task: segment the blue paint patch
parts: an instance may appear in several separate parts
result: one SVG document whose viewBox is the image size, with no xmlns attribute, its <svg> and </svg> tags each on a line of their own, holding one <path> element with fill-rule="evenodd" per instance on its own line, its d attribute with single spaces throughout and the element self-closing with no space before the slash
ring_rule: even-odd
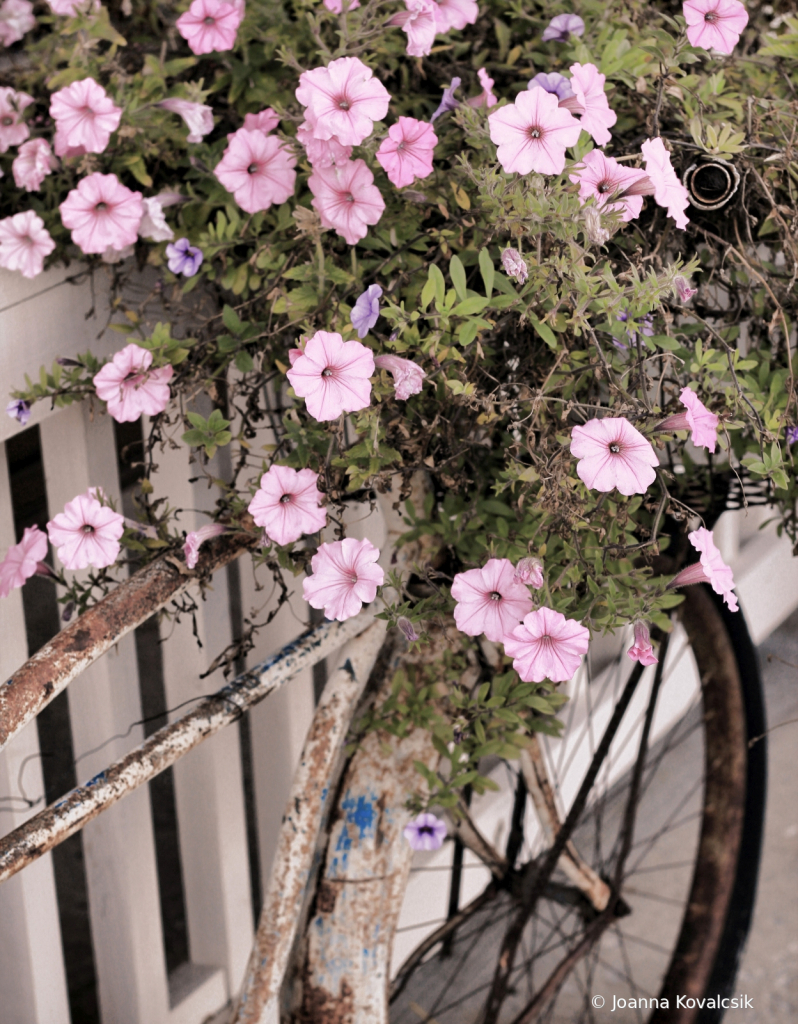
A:
<svg viewBox="0 0 798 1024">
<path fill-rule="evenodd" d="M 321 801 L 323 805 L 326 801 L 328 795 L 329 789 L 328 787 L 324 787 L 321 793 Z"/>
<path fill-rule="evenodd" d="M 106 776 L 106 772 L 107 771 L 103 770 L 85 783 L 83 788 L 89 788 L 93 786 L 98 784 L 104 780 Z"/>
<path fill-rule="evenodd" d="M 339 837 L 336 846 L 336 851 L 347 851 L 351 849 L 352 843 L 346 824 L 345 824 Z"/>
<path fill-rule="evenodd" d="M 346 821 L 356 827 L 361 841 L 374 836 L 375 806 L 378 800 L 376 793 L 370 792 L 366 795 L 359 795 L 356 799 L 347 793 L 341 805 L 346 815 Z"/>
</svg>

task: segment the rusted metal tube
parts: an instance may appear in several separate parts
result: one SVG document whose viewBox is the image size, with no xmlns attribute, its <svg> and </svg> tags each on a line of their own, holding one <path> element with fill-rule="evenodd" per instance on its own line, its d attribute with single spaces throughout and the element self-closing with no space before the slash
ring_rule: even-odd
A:
<svg viewBox="0 0 798 1024">
<path fill-rule="evenodd" d="M 89 609 L 39 650 L 8 680 L 0 686 L 0 750 L 75 678 L 124 636 L 136 628 L 193 584 L 209 576 L 257 544 L 260 539 L 254 534 L 235 533 L 221 536 L 204 545 L 196 569 L 190 570 L 173 554 L 165 554 L 140 570 Z"/>
<path fill-rule="evenodd" d="M 341 665 L 326 684 L 305 744 L 289 797 L 259 924 L 242 988 L 232 1018 L 235 1024 L 279 1024 L 281 989 L 295 939 L 303 931 L 309 896 L 314 889 L 319 837 L 335 804 L 335 787 L 343 765 L 344 742 L 353 716 L 386 636 L 386 623 L 378 619 L 356 644 L 349 644 L 340 657 Z"/>
<path fill-rule="evenodd" d="M 215 694 L 200 701 L 194 709 L 156 732 L 137 748 L 83 785 L 76 788 L 0 840 L 0 882 L 4 881 L 82 828 L 114 803 L 170 766 L 204 740 L 239 718 L 243 712 L 279 688 L 299 672 L 316 664 L 343 644 L 366 630 L 373 623 L 373 614 L 367 612 L 346 621 L 326 623 L 305 634 L 259 665 L 238 677 Z"/>
</svg>

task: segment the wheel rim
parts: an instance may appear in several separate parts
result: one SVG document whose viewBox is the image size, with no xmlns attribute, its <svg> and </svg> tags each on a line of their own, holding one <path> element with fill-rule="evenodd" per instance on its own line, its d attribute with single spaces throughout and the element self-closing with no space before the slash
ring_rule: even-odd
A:
<svg viewBox="0 0 798 1024">
<path fill-rule="evenodd" d="M 699 830 L 697 817 L 692 841 L 697 849 L 695 870 L 685 869 L 685 887 L 682 902 L 687 908 L 679 926 L 676 918 L 673 926 L 678 935 L 667 948 L 674 951 L 661 970 L 655 987 L 647 995 L 669 1000 L 670 1010 L 654 1010 L 650 1024 L 678 1021 L 683 1024 L 695 1019 L 696 1009 L 679 1007 L 679 1015 L 674 1015 L 676 996 L 700 996 L 705 990 L 714 963 L 732 891 L 742 828 L 745 794 L 746 746 L 745 723 L 737 664 L 722 619 L 710 595 L 698 586 L 688 590 L 683 615 L 694 659 L 703 682 L 705 784 Z M 569 984 L 573 989 L 574 977 L 565 977 L 557 990 L 557 999 L 530 1019 L 575 1021 L 594 1019 L 594 1012 L 587 1002 L 590 990 L 605 969 L 603 951 L 614 942 L 620 962 L 629 957 L 629 938 L 615 920 L 595 950 L 588 941 L 581 969 L 581 994 L 573 991 L 567 999 Z M 589 935 L 589 924 L 568 933 L 565 913 L 558 920 L 556 908 L 546 923 L 537 920 L 531 928 L 528 942 L 556 944 L 552 936 L 559 936 L 561 949 L 573 949 Z M 507 915 L 512 908 L 505 892 L 491 893 L 473 920 L 477 932 L 490 933 L 491 921 Z M 453 1001 L 439 998 L 426 1005 L 417 1003 L 411 1015 L 394 1012 L 392 1021 L 419 1020 L 419 1012 L 432 1013 L 430 1019 L 445 1024 L 455 1019 Z M 455 978 L 447 982 L 442 973 L 439 989 L 462 990 L 475 978 L 472 971 L 461 983 Z M 692 727 L 674 740 L 670 756 L 689 738 Z M 657 897 L 630 887 L 629 901 Z M 460 945 L 473 939 L 467 923 L 461 926 Z M 640 860 L 630 871 L 642 875 L 648 869 Z M 568 1003 L 571 1009 L 561 1018 L 555 1006 Z M 517 1013 L 500 1015 L 501 1022 L 515 1020 Z M 463 1016 L 461 1022 L 482 1020 L 480 1016 Z M 649 1016 L 648 1008 L 636 1015 L 641 1022 Z M 581 1010 L 574 1012 L 574 1002 L 582 999 Z M 614 988 L 620 993 L 623 986 L 620 981 Z M 640 843 L 645 855 L 645 835 Z"/>
</svg>

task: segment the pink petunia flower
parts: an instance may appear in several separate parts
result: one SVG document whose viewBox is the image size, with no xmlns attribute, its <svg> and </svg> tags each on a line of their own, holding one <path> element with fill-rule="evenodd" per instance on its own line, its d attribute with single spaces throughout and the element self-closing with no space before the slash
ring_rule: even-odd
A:
<svg viewBox="0 0 798 1024">
<path fill-rule="evenodd" d="M 0 220 L 0 267 L 12 271 L 20 271 L 26 278 L 33 278 L 43 271 L 44 258 L 55 249 L 55 243 L 46 229 L 43 221 L 35 212 L 28 210 Z"/>
<path fill-rule="evenodd" d="M 661 422 L 657 427 L 657 431 L 692 430 L 691 442 L 696 446 L 707 448 L 711 453 L 715 453 L 717 442 L 717 430 L 719 423 L 719 417 L 707 409 L 692 389 L 685 387 L 680 394 L 681 403 L 686 406 L 686 412 L 672 415 Z"/>
<path fill-rule="evenodd" d="M 545 606 L 527 614 L 522 623 L 503 639 L 506 654 L 513 658 L 513 667 L 524 682 L 542 682 L 545 678 L 555 683 L 569 681 L 578 669 L 583 655 L 587 653 L 590 636 L 588 629 L 575 620 L 567 619 L 560 613 Z"/>
<path fill-rule="evenodd" d="M 235 132 L 220 161 L 214 169 L 215 176 L 228 191 L 233 193 L 238 205 L 249 214 L 268 209 L 273 204 L 283 204 L 294 192 L 296 177 L 296 157 L 276 136 L 267 136 L 261 131 L 242 128 Z"/>
<path fill-rule="evenodd" d="M 39 190 L 44 179 L 48 175 L 57 167 L 58 161 L 54 156 L 48 142 L 40 137 L 24 142 L 19 148 L 18 154 L 12 164 L 12 171 L 15 183 L 18 187 L 30 192 Z"/>
<path fill-rule="evenodd" d="M 316 533 L 325 527 L 327 518 L 326 510 L 319 506 L 325 496 L 318 489 L 318 474 L 309 469 L 295 470 L 289 467 L 274 465 L 261 477 L 259 489 L 247 508 L 257 525 L 263 527 L 269 539 L 280 545 L 286 545 L 298 540 L 304 535 Z"/>
<path fill-rule="evenodd" d="M 193 0 L 189 9 L 177 19 L 176 26 L 179 33 L 187 42 L 193 53 L 197 55 L 230 50 L 235 44 L 238 28 L 243 17 L 243 5 L 240 10 L 234 5 L 223 0 Z"/>
<path fill-rule="evenodd" d="M 525 261 L 521 254 L 514 248 L 511 247 L 504 250 L 501 255 L 502 266 L 509 277 L 515 279 L 519 284 L 524 284 L 528 277 L 528 269 Z"/>
<path fill-rule="evenodd" d="M 377 368 L 386 370 L 391 373 L 394 381 L 395 397 L 400 400 L 406 400 L 412 396 L 421 392 L 426 372 L 412 360 L 404 359 L 395 355 L 388 354 L 375 357 L 374 361 Z"/>
<path fill-rule="evenodd" d="M 583 35 L 585 30 L 585 24 L 582 18 L 573 14 L 561 14 L 554 17 L 544 31 L 541 38 L 543 42 L 552 41 L 567 42 L 571 36 L 579 37 Z"/>
<path fill-rule="evenodd" d="M 687 303 L 697 294 L 698 289 L 691 287 L 690 283 L 683 275 L 678 275 L 674 281 L 674 287 L 678 297 L 682 303 Z"/>
<path fill-rule="evenodd" d="M 188 533 L 182 549 L 186 560 L 187 568 L 194 569 L 199 559 L 199 549 L 204 542 L 227 532 L 228 527 L 220 523 L 210 523 L 195 531 Z"/>
<path fill-rule="evenodd" d="M 346 163 L 350 159 L 353 149 L 352 145 L 344 146 L 334 136 L 326 140 L 318 139 L 315 135 L 315 120 L 309 108 L 305 112 L 305 120 L 297 129 L 297 140 L 305 149 L 308 161 L 316 169 L 322 169 Z"/>
<path fill-rule="evenodd" d="M 627 652 L 628 656 L 633 660 L 637 661 L 644 666 L 649 666 L 658 663 L 658 659 L 654 653 L 651 643 L 649 629 L 645 622 L 639 620 L 634 623 L 634 644 Z"/>
<path fill-rule="evenodd" d="M 324 6 L 333 13 L 338 14 L 343 13 L 345 0 L 323 0 Z M 346 9 L 350 11 L 356 9 L 360 6 L 359 0 L 350 0 L 346 5 Z"/>
<path fill-rule="evenodd" d="M 587 487 L 604 492 L 617 488 L 624 495 L 643 494 L 656 478 L 655 468 L 660 464 L 652 446 L 625 417 L 606 417 L 602 419 L 592 419 L 582 426 L 573 427 L 570 451 L 578 460 L 577 473 Z"/>
<path fill-rule="evenodd" d="M 624 166 L 599 150 L 592 150 L 583 157 L 582 162 L 569 177 L 570 181 L 579 185 L 579 198 L 582 205 L 592 197 L 597 207 L 605 207 L 609 211 L 619 211 L 623 221 L 629 221 L 639 216 L 643 202 L 643 195 L 629 194 L 625 191 L 637 182 L 648 178 L 644 171 Z M 623 192 L 623 198 L 618 197 Z"/>
<path fill-rule="evenodd" d="M 516 566 L 513 576 L 516 581 L 537 590 L 542 588 L 544 583 L 543 566 L 539 559 L 532 557 L 525 557 L 520 560 Z"/>
<path fill-rule="evenodd" d="M 438 25 L 437 32 L 443 34 L 451 29 L 458 30 L 463 30 L 467 25 L 475 23 L 479 13 L 479 9 L 476 0 L 435 0 L 436 6 L 435 16 Z"/>
<path fill-rule="evenodd" d="M 86 254 L 101 254 L 108 248 L 121 250 L 130 245 L 135 244 L 144 210 L 141 194 L 127 189 L 114 174 L 102 174 L 96 171 L 80 180 L 76 189 L 71 190 L 59 207 L 63 224 L 72 231 L 72 240 Z"/>
<path fill-rule="evenodd" d="M 403 830 L 403 836 L 414 851 L 430 851 L 440 849 L 447 835 L 447 825 L 433 814 L 424 811 L 408 823 Z"/>
<path fill-rule="evenodd" d="M 514 578 L 514 567 L 508 559 L 494 559 L 488 560 L 483 567 L 456 574 L 451 587 L 451 594 L 457 603 L 454 610 L 454 617 L 458 630 L 473 637 L 483 633 L 489 641 L 499 642 L 512 631 L 533 607 L 532 600 L 526 587 Z"/>
<path fill-rule="evenodd" d="M 183 119 L 189 131 L 187 142 L 194 144 L 201 142 L 204 136 L 210 133 L 214 129 L 213 112 L 210 106 L 175 97 L 159 101 L 156 106 L 178 115 Z"/>
<path fill-rule="evenodd" d="M 36 19 L 33 13 L 33 4 L 27 0 L 4 0 L 0 5 L 0 42 L 3 46 L 8 47 L 22 39 L 24 35 L 36 26 Z"/>
<path fill-rule="evenodd" d="M 123 110 L 115 105 L 104 89 L 92 77 L 75 82 L 52 94 L 49 111 L 56 123 L 56 131 L 68 148 L 81 147 L 87 152 L 100 154 L 106 149 L 111 135 L 119 126 Z"/>
<path fill-rule="evenodd" d="M 16 91 L 9 87 L 0 87 L 0 153 L 4 153 L 12 146 L 18 146 L 28 138 L 30 133 L 28 126 L 22 119 L 22 113 L 33 101 L 33 97 L 25 93 Z"/>
<path fill-rule="evenodd" d="M 154 416 L 164 411 L 171 398 L 169 383 L 174 373 L 172 365 L 150 370 L 153 357 L 151 352 L 135 344 L 130 344 L 113 356 L 112 362 L 108 363 L 94 376 L 93 381 L 98 397 L 107 402 L 109 414 L 119 423 L 137 421 L 142 414 Z"/>
<path fill-rule="evenodd" d="M 483 106 L 489 109 L 498 104 L 498 99 L 492 91 L 494 84 L 494 80 L 490 78 L 484 68 L 480 68 L 477 73 L 479 81 L 482 87 L 482 91 L 477 97 L 473 97 L 468 100 L 468 105 L 474 108 L 479 108 Z"/>
<path fill-rule="evenodd" d="M 595 65 L 574 63 L 570 68 L 572 76 L 570 83 L 574 93 L 574 98 L 581 108 L 581 125 L 593 138 L 598 145 L 604 145 L 610 141 L 611 135 L 608 129 L 616 123 L 617 115 L 610 109 L 605 91 L 606 76 L 599 73 Z M 571 100 L 567 99 L 560 102 L 567 104 Z"/>
<path fill-rule="evenodd" d="M 733 592 L 735 585 L 731 568 L 724 563 L 720 552 L 714 542 L 713 533 L 703 527 L 687 535 L 693 547 L 700 553 L 700 561 L 682 570 L 668 585 L 668 589 L 704 582 L 709 583 L 715 592 L 722 597 L 731 611 L 739 611 L 737 597 Z"/>
<path fill-rule="evenodd" d="M 118 557 L 120 549 L 119 539 L 124 531 L 124 517 L 105 506 L 89 490 L 88 494 L 81 494 L 65 505 L 64 512 L 58 514 L 46 525 L 50 541 L 57 549 L 58 557 L 68 570 L 80 570 L 92 566 L 98 570 L 112 565 Z"/>
<path fill-rule="evenodd" d="M 388 21 L 389 25 L 400 27 L 408 35 L 406 51 L 408 55 L 419 57 L 427 56 L 431 51 L 436 34 L 439 30 L 439 24 L 438 5 L 432 0 L 405 0 L 406 10 L 397 13 Z"/>
<path fill-rule="evenodd" d="M 743 4 L 737 0 L 686 0 L 683 4 L 683 12 L 687 25 L 687 37 L 692 46 L 716 51 L 723 54 L 731 54 L 748 22 L 748 15 Z"/>
<path fill-rule="evenodd" d="M 565 148 L 577 144 L 581 130 L 580 124 L 568 110 L 560 108 L 556 97 L 542 89 L 534 89 L 519 94 L 514 102 L 489 115 L 490 139 L 498 145 L 497 155 L 504 171 L 527 174 L 533 171 L 543 174 L 560 174 L 565 166 Z"/>
<path fill-rule="evenodd" d="M 342 146 L 358 145 L 373 132 L 373 122 L 384 118 L 388 110 L 390 95 L 365 64 L 356 57 L 343 57 L 333 61 L 326 67 L 320 67 L 302 73 L 296 91 L 297 100 L 307 108 L 315 137 L 322 140 L 336 138 Z"/>
<path fill-rule="evenodd" d="M 253 131 L 258 130 L 266 134 L 274 130 L 280 122 L 280 117 L 270 106 L 258 112 L 245 114 L 243 127 L 248 130 Z"/>
<path fill-rule="evenodd" d="M 40 531 L 36 525 L 25 529 L 21 541 L 17 544 L 10 547 L 0 565 L 0 598 L 8 597 L 12 589 L 22 586 L 26 580 L 37 573 L 38 563 L 46 557 L 48 548 L 47 535 Z"/>
<path fill-rule="evenodd" d="M 318 211 L 323 228 L 332 228 L 352 246 L 368 234 L 368 226 L 378 223 L 386 206 L 381 194 L 374 182 L 373 174 L 364 161 L 359 159 L 328 168 L 315 168 L 308 181 L 308 185 L 314 197 L 310 204 Z"/>
<path fill-rule="evenodd" d="M 687 190 L 678 178 L 671 164 L 670 156 L 661 138 L 657 137 L 643 143 L 641 147 L 646 166 L 646 172 L 653 186 L 655 201 L 666 209 L 679 228 L 684 229 L 689 222 L 684 212 L 689 204 L 689 196 Z"/>
<path fill-rule="evenodd" d="M 305 399 L 308 413 L 319 422 L 337 419 L 344 412 L 352 412 L 369 407 L 372 387 L 369 379 L 375 372 L 374 358 L 371 350 L 356 340 L 344 342 L 340 334 L 334 332 L 318 331 L 307 341 L 303 352 L 293 363 L 286 375 L 297 396 Z"/>
<path fill-rule="evenodd" d="M 433 171 L 433 151 L 439 140 L 431 124 L 409 117 L 399 117 L 397 123 L 388 128 L 388 138 L 384 139 L 376 153 L 376 158 L 386 172 L 390 181 L 397 187 L 403 187 L 411 184 L 414 180 L 428 177 Z"/>
<path fill-rule="evenodd" d="M 376 564 L 380 552 L 368 539 L 345 538 L 345 540 L 322 544 L 311 560 L 312 575 L 303 581 L 303 593 L 306 601 L 314 608 L 323 608 L 326 618 L 344 621 L 359 613 L 364 603 L 369 603 L 375 599 L 378 586 L 384 583 L 384 574 L 382 568 Z"/>
</svg>

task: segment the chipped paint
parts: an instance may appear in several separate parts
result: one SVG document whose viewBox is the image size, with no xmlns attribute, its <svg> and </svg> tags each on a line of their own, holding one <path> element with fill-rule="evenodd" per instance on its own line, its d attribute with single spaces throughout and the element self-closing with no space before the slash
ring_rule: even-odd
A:
<svg viewBox="0 0 798 1024">
<path fill-rule="evenodd" d="M 209 579 L 212 574 L 238 557 L 258 542 L 255 534 L 235 533 L 221 536 L 204 546 L 196 569 L 190 572 L 171 555 L 163 555 L 133 575 L 59 633 L 36 653 L 11 677 L 0 691 L 0 750 L 77 676 L 122 638 L 191 586 Z"/>
<path fill-rule="evenodd" d="M 302 670 L 315 664 L 339 648 L 342 643 L 367 630 L 373 619 L 368 612 L 342 623 L 328 622 L 305 634 L 262 663 L 223 687 L 217 694 L 198 703 L 193 710 L 155 733 L 141 745 L 81 786 L 76 788 L 0 840 L 0 882 L 10 877 L 79 830 L 113 804 L 166 769 L 208 737 L 240 718 L 242 711 L 257 703 L 282 686 Z"/>
<path fill-rule="evenodd" d="M 329 679 L 315 713 L 289 799 L 252 953 L 234 1015 L 235 1024 L 279 1024 L 281 987 L 296 935 L 303 929 L 310 881 L 316 877 L 319 860 L 317 837 L 324 827 L 330 802 L 327 798 L 341 771 L 346 734 L 386 634 L 386 622 L 378 620 L 342 652 L 339 669 Z"/>
</svg>

